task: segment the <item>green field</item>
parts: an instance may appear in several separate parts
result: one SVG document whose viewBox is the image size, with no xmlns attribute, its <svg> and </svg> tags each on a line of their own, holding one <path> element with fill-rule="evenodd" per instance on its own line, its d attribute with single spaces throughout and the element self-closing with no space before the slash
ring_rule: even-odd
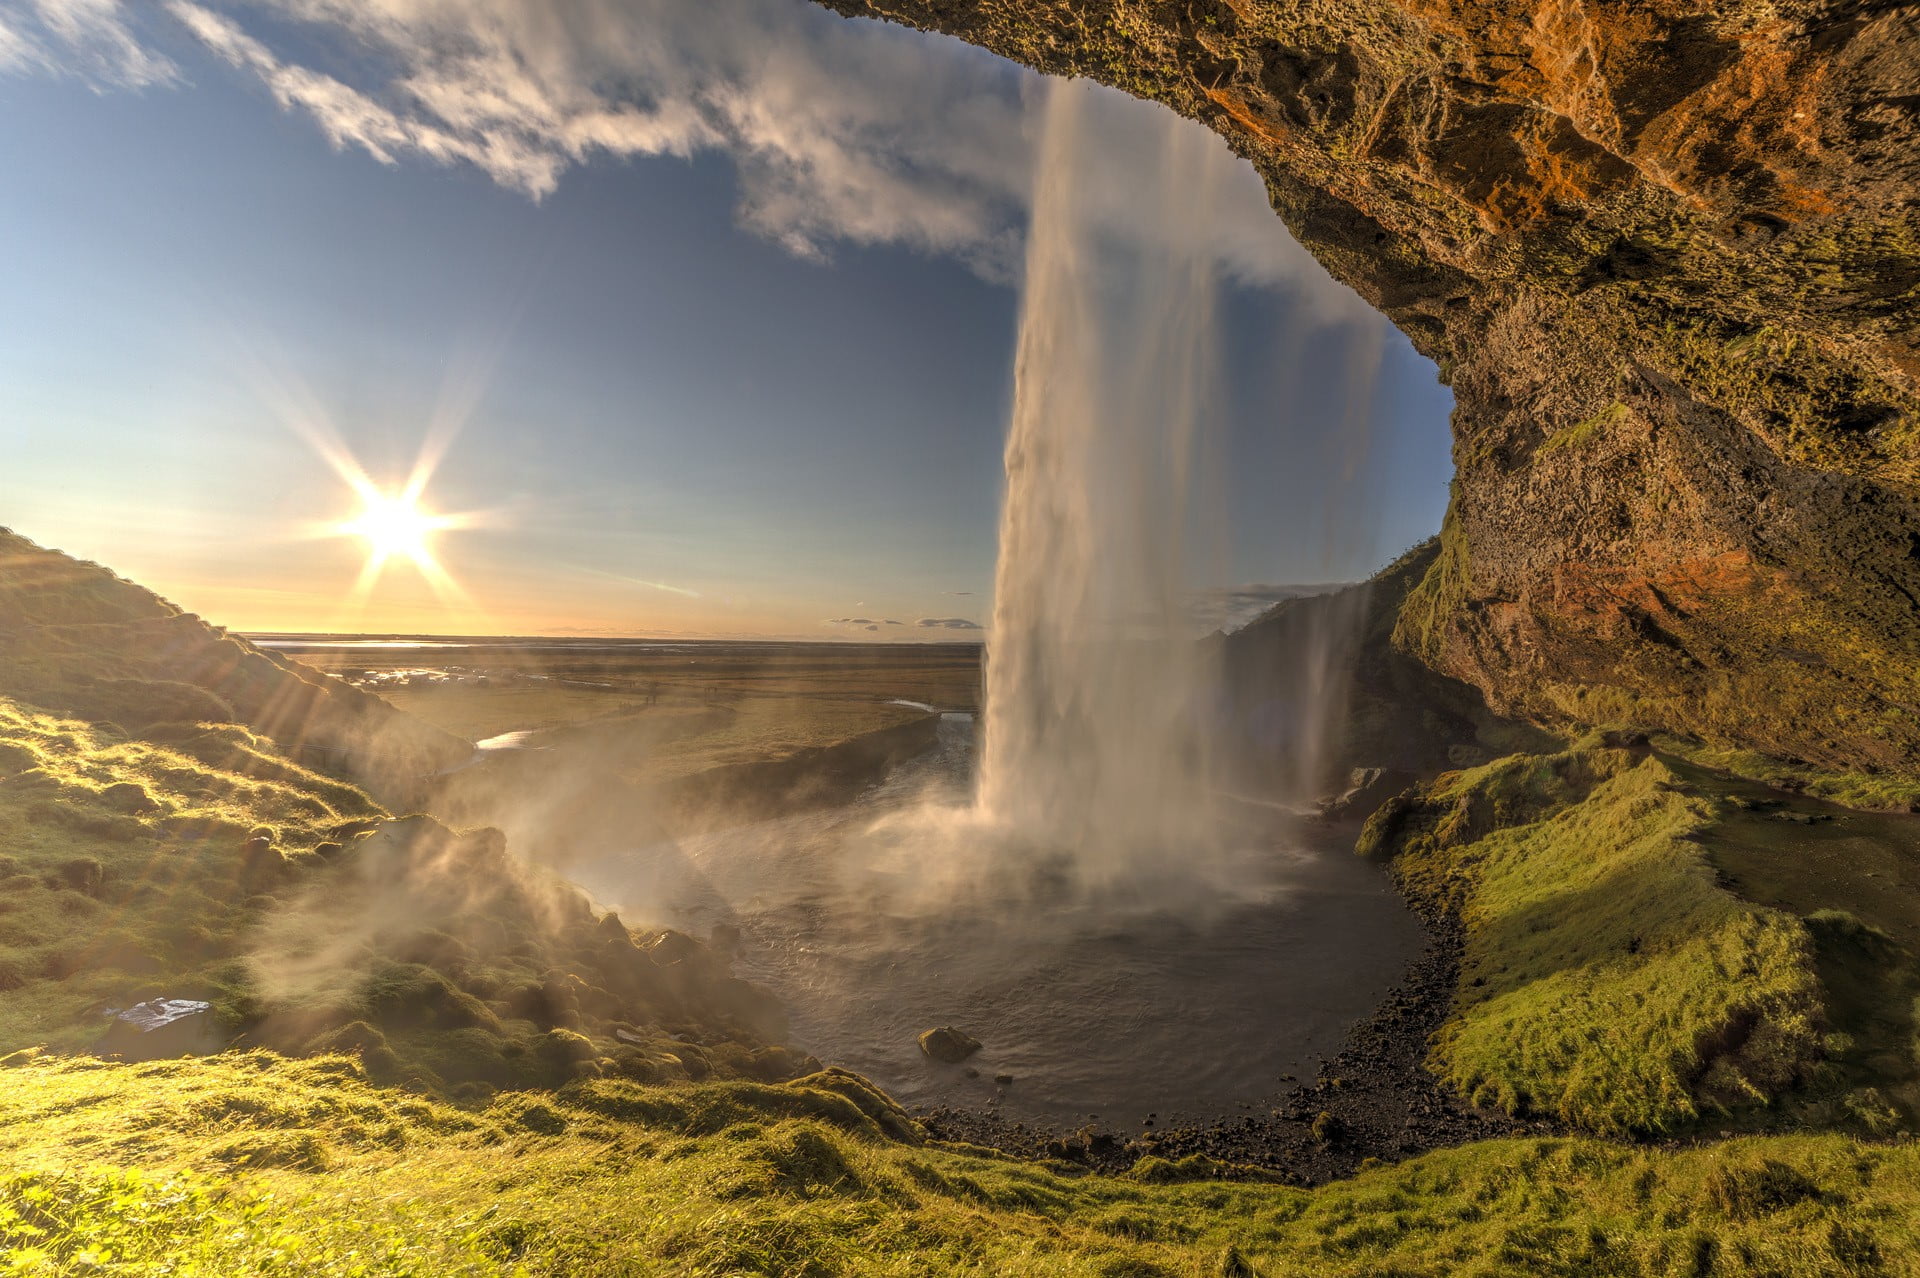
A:
<svg viewBox="0 0 1920 1278">
<path fill-rule="evenodd" d="M 1920 880 L 1920 819 L 1854 811 L 1774 791 L 1652 751 L 1586 743 L 1558 755 L 1514 755 L 1476 769 L 1443 775 L 1374 815 L 1361 841 L 1365 851 L 1396 856 L 1396 872 L 1415 897 L 1444 905 L 1465 923 L 1465 947 L 1454 1011 L 1434 1043 L 1428 1063 L 1463 1092 L 1517 1114 L 1549 1115 L 1584 1131 L 1641 1135 L 1734 1128 L 1838 1128 L 1873 1136 L 1920 1131 L 1920 1042 L 1914 1035 L 1920 920 L 1903 883 Z"/>
</svg>

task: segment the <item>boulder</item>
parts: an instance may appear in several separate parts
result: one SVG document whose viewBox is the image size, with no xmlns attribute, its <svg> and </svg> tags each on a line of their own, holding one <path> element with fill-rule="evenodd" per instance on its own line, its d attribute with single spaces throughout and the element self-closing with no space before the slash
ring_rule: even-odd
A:
<svg viewBox="0 0 1920 1278">
<path fill-rule="evenodd" d="M 648 952 L 654 963 L 661 966 L 674 966 L 698 957 L 703 953 L 703 947 L 693 938 L 683 933 L 670 929 L 662 932 L 648 947 Z"/>
<path fill-rule="evenodd" d="M 949 1026 L 930 1029 L 918 1035 L 918 1042 L 921 1049 L 929 1058 L 949 1064 L 959 1063 L 981 1049 L 981 1043 L 962 1031 Z"/>
<path fill-rule="evenodd" d="M 97 899 L 104 895 L 105 882 L 105 871 L 101 862 L 91 857 L 79 857 L 64 861 L 49 879 L 49 886 L 69 889 L 85 896 Z"/>
<path fill-rule="evenodd" d="M 1394 769 L 1377 767 L 1354 768 L 1350 774 L 1347 789 L 1338 796 L 1322 802 L 1320 811 L 1326 819 L 1334 821 L 1364 820 L 1389 799 L 1411 785 L 1415 779 L 1411 774 Z"/>
<path fill-rule="evenodd" d="M 106 806 L 116 811 L 130 815 L 145 815 L 159 810 L 160 806 L 139 783 L 122 781 L 108 786 L 99 794 Z"/>
</svg>

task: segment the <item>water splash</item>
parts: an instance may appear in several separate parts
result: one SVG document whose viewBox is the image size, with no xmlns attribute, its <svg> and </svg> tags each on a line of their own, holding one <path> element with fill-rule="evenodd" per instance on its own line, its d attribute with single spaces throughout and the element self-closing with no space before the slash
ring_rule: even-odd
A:
<svg viewBox="0 0 1920 1278">
<path fill-rule="evenodd" d="M 1070 849 L 1084 878 L 1116 878 L 1206 841 L 1213 828 L 1209 708 L 1213 682 L 1206 651 L 1194 642 L 1188 610 L 1195 561 L 1218 549 L 1222 504 L 1195 500 L 1211 419 L 1218 282 L 1214 260 L 1180 225 L 1210 218 L 1233 161 L 1215 139 L 1167 113 L 1161 118 L 1161 181 L 1139 193 L 1146 225 L 1166 232 L 1125 243 L 1102 238 L 1082 196 L 1092 156 L 1081 134 L 1089 87 L 1060 80 L 1046 90 L 1027 258 L 987 676 L 985 738 L 975 802 L 980 820 L 1045 849 Z"/>
</svg>

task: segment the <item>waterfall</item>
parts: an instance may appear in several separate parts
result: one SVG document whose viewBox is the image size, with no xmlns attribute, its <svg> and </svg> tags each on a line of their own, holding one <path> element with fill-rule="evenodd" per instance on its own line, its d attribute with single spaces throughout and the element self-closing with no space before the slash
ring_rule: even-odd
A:
<svg viewBox="0 0 1920 1278">
<path fill-rule="evenodd" d="M 1090 877 L 1117 876 L 1198 848 L 1213 828 L 1209 745 L 1213 672 L 1187 612 L 1195 564 L 1216 548 L 1224 515 L 1218 503 L 1198 499 L 1211 420 L 1218 272 L 1203 236 L 1175 233 L 1182 223 L 1209 219 L 1232 158 L 1212 137 L 1165 112 L 1160 125 L 1160 181 L 1139 193 L 1132 223 L 1148 232 L 1120 239 L 1103 229 L 1087 197 L 1090 155 L 1082 133 L 1088 86 L 1057 80 L 1046 88 L 1026 262 L 986 683 L 985 733 L 975 801 L 976 817 L 1025 843 L 1070 854 Z"/>
</svg>

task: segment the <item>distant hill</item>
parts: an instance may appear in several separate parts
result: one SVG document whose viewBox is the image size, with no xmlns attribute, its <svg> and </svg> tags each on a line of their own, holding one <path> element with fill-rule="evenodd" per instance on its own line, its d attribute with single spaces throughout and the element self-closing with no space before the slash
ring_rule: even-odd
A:
<svg viewBox="0 0 1920 1278">
<path fill-rule="evenodd" d="M 351 780 L 389 802 L 412 779 L 456 765 L 471 755 L 470 743 L 398 711 L 378 697 L 284 658 L 210 624 L 105 568 L 37 545 L 8 529 L 0 529 L 0 691 L 61 716 L 111 724 L 129 735 L 156 741 L 174 740 L 200 722 L 236 722 L 272 739 L 290 759 Z"/>
</svg>

